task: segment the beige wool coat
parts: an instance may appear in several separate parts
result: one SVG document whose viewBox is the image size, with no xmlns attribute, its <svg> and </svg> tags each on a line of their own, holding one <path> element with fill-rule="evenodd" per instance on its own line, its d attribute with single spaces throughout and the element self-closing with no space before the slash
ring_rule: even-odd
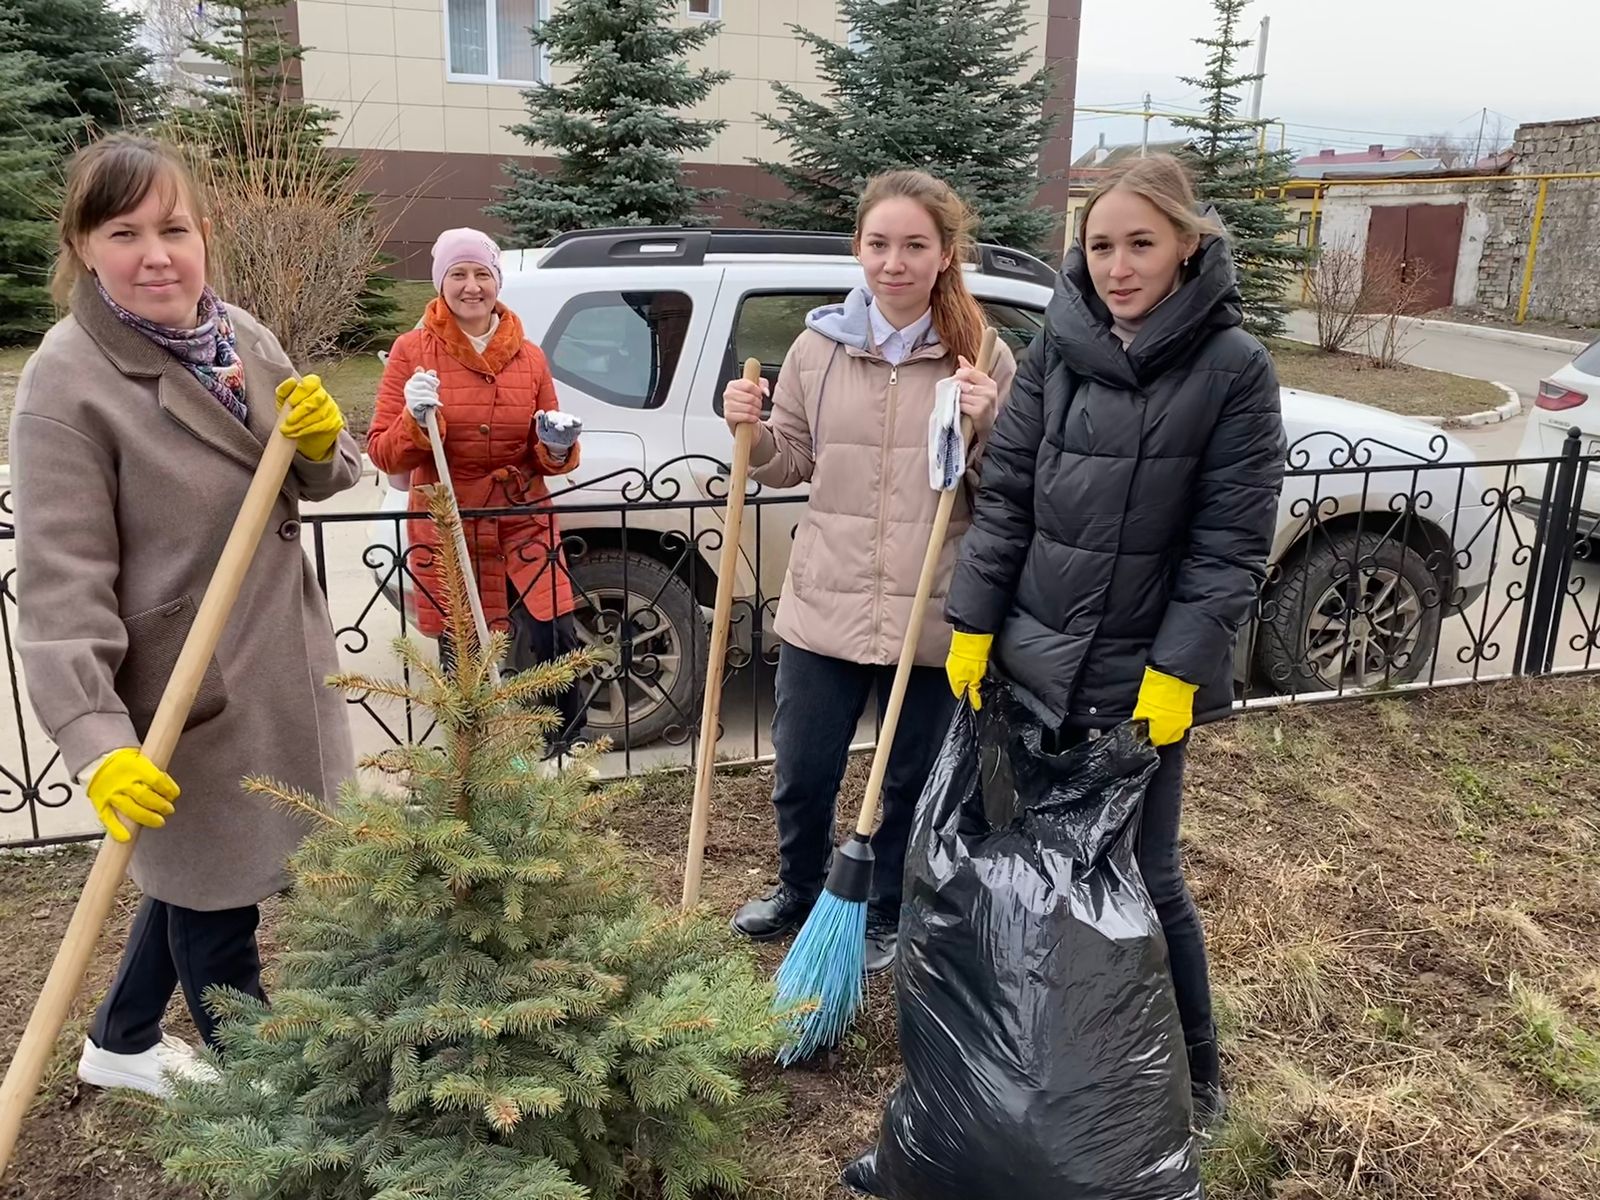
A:
<svg viewBox="0 0 1600 1200">
<path fill-rule="evenodd" d="M 295 371 L 273 334 L 243 311 L 229 307 L 245 369 L 249 428 L 237 421 L 171 353 L 120 322 L 86 279 L 73 295 L 72 314 L 51 329 L 21 375 L 11 432 L 19 607 L 19 649 L 34 709 L 72 776 L 112 749 L 140 744 L 277 418 L 274 389 Z M 182 791 L 163 829 L 143 830 L 135 848 L 132 876 L 145 893 L 174 905 L 205 911 L 256 904 L 287 885 L 285 862 L 307 831 L 305 820 L 240 789 L 243 777 L 260 774 L 326 799 L 355 771 L 345 701 L 324 683 L 338 668 L 329 615 L 301 539 L 300 503 L 328 498 L 359 480 L 361 452 L 348 434 L 341 434 L 331 460 L 320 464 L 296 456 L 168 769 Z"/>
<path fill-rule="evenodd" d="M 938 381 L 956 370 L 954 358 L 935 339 L 892 367 L 873 344 L 863 288 L 839 305 L 816 310 L 786 356 L 774 391 L 771 418 L 759 426 L 751 454 L 752 476 L 765 486 L 788 487 L 810 482 L 808 505 L 797 527 L 775 625 L 781 640 L 812 652 L 863 664 L 897 664 L 939 499 L 928 479 L 929 424 Z M 975 470 L 968 470 L 968 483 L 959 490 L 917 647 L 916 666 L 943 666 L 952 632 L 942 613 L 959 543 L 970 524 Z M 1003 404 L 1016 368 L 1010 349 L 1000 341 L 991 374 Z M 969 446 L 969 463 L 976 467 L 982 449 Z"/>
</svg>

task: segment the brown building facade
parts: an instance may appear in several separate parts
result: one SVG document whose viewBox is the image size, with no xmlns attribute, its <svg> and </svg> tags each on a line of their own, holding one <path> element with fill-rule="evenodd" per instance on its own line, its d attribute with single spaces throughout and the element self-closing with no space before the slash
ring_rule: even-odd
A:
<svg viewBox="0 0 1600 1200">
<path fill-rule="evenodd" d="M 543 162 L 509 128 L 524 119 L 523 90 L 538 82 L 561 82 L 561 72 L 542 62 L 520 33 L 562 0 L 295 0 L 285 8 L 287 22 L 306 50 L 302 73 L 304 98 L 338 112 L 336 143 L 369 159 L 373 173 L 368 186 L 389 204 L 395 224 L 388 248 L 405 276 L 426 278 L 428 250 L 438 230 L 467 223 L 503 233 L 481 210 L 498 198 L 508 158 L 535 165 Z M 778 81 L 819 100 L 824 90 L 811 52 L 789 28 L 795 24 L 849 42 L 835 0 L 679 0 L 678 23 L 719 19 L 722 31 L 695 55 L 694 64 L 734 72 L 692 115 L 729 122 L 712 146 L 687 165 L 697 186 L 720 188 L 727 194 L 706 213 L 725 226 L 749 225 L 741 209 L 747 199 L 781 195 L 780 185 L 749 159 L 783 159 L 784 151 L 756 116 L 775 107 L 771 86 Z M 1065 213 L 1082 0 L 1028 0 L 1034 35 L 1029 70 L 1047 64 L 1055 71 L 1055 89 L 1047 107 L 1059 122 L 1041 161 L 1040 203 Z"/>
</svg>

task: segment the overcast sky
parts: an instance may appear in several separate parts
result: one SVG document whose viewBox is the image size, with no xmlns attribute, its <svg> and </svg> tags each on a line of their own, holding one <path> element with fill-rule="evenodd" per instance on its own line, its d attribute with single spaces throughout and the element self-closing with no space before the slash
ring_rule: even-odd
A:
<svg viewBox="0 0 1600 1200">
<path fill-rule="evenodd" d="M 1408 136 L 1442 132 L 1473 139 L 1485 107 L 1491 132 L 1499 119 L 1507 143 L 1517 122 L 1600 116 L 1600 0 L 1256 0 L 1245 11 L 1252 39 L 1262 16 L 1271 17 L 1262 114 L 1287 120 L 1290 144 L 1304 150 L 1365 148 L 1370 142 L 1403 146 Z M 1077 95 L 1080 106 L 1137 107 L 1148 90 L 1157 109 L 1196 107 L 1199 94 L 1177 77 L 1202 75 L 1205 50 L 1188 39 L 1212 33 L 1214 14 L 1209 0 L 1084 0 Z M 1095 143 L 1103 131 L 1111 144 L 1139 141 L 1141 121 L 1081 113 L 1073 131 L 1074 156 Z M 1152 140 L 1171 132 L 1164 121 L 1151 123 Z M 1255 48 L 1246 51 L 1253 69 Z"/>
</svg>

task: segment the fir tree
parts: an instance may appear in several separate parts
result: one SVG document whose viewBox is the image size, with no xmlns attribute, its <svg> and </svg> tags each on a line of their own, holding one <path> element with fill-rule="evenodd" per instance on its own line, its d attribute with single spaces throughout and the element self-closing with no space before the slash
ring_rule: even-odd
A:
<svg viewBox="0 0 1600 1200">
<path fill-rule="evenodd" d="M 57 98 L 45 106 L 45 111 L 64 122 L 80 121 L 90 133 L 105 133 L 124 126 L 141 124 L 157 114 L 157 89 L 149 71 L 151 56 L 137 41 L 140 19 L 137 13 L 118 10 L 107 0 L 0 0 L 0 13 L 8 12 L 17 19 L 12 47 L 38 54 L 44 76 L 62 85 Z"/>
<path fill-rule="evenodd" d="M 41 59 L 28 51 L 0 48 L 0 344 L 35 339 L 49 324 L 53 316 L 46 281 L 54 246 L 53 203 L 58 191 L 60 147 L 82 123 L 51 115 L 59 108 L 65 89 L 50 79 Z M 0 14 L 0 47 L 16 27 Z"/>
<path fill-rule="evenodd" d="M 133 42 L 138 18 L 113 9 L 107 0 L 0 0 L 0 341 L 13 342 L 37 336 L 53 319 L 46 283 L 54 253 L 53 215 L 59 195 L 61 165 L 72 150 L 93 135 L 151 115 L 155 90 L 145 72 L 149 56 Z"/>
<path fill-rule="evenodd" d="M 1238 89 L 1254 82 L 1259 75 L 1240 73 L 1240 54 L 1254 43 L 1239 36 L 1240 17 L 1250 0 L 1212 0 L 1218 18 L 1215 37 L 1194 39 L 1208 50 L 1205 76 L 1182 81 L 1205 92 L 1204 116 L 1173 120 L 1173 124 L 1195 135 L 1185 156 L 1195 174 L 1199 200 L 1214 207 L 1231 239 L 1244 305 L 1245 327 L 1260 338 L 1283 333 L 1287 308 L 1285 296 L 1297 269 L 1305 263 L 1307 255 L 1288 235 L 1294 227 L 1280 188 L 1291 176 L 1293 153 L 1261 149 L 1260 136 L 1265 123 L 1238 119 L 1236 114 L 1240 100 Z"/>
<path fill-rule="evenodd" d="M 559 86 L 539 85 L 524 92 L 529 120 L 511 129 L 537 152 L 547 150 L 559 160 L 553 172 L 509 162 L 505 199 L 485 211 L 504 220 L 525 244 L 538 244 L 559 231 L 602 226 L 693 223 L 693 208 L 721 193 L 689 186 L 680 164 L 683 153 L 705 149 L 727 122 L 686 117 L 680 111 L 703 101 L 732 72 L 690 68 L 684 57 L 718 33 L 718 23 L 696 22 L 684 29 L 671 26 L 677 0 L 570 0 L 532 33 L 537 46 L 547 49 L 552 64 L 574 68 L 570 81 Z"/>
<path fill-rule="evenodd" d="M 743 1189 L 740 1133 L 776 1107 L 771 1097 L 747 1093 L 737 1073 L 742 1060 L 773 1051 L 780 1031 L 770 1011 L 771 991 L 747 951 L 729 949 L 718 923 L 658 907 L 630 871 L 621 847 L 595 825 L 608 803 L 574 772 L 555 779 L 520 764 L 557 717 L 525 706 L 563 686 L 591 662 L 582 655 L 491 684 L 486 663 L 505 648 L 502 635 L 485 652 L 473 635 L 454 538 L 459 519 L 445 493 L 435 488 L 430 508 L 441 525 L 441 551 L 452 636 L 466 651 L 447 675 L 404 640 L 397 645 L 417 685 L 350 676 L 333 682 L 361 697 L 409 698 L 434 712 L 443 749 L 413 746 L 388 750 L 370 764 L 404 784 L 393 792 L 346 787 L 336 814 L 263 781 L 250 786 L 308 813 L 317 826 L 292 863 L 295 888 L 280 930 L 279 974 L 270 1008 L 240 994 L 214 994 L 212 1006 L 225 1016 L 221 1084 L 184 1085 L 157 1121 L 155 1143 L 171 1175 L 236 1200 L 346 1200 L 580 1200 L 644 1194 L 678 1198 Z"/>
<path fill-rule="evenodd" d="M 330 137 L 337 114 L 330 109 L 305 102 L 294 90 L 305 48 L 287 37 L 281 23 L 283 10 L 280 0 L 237 0 L 233 4 L 209 5 L 207 26 L 190 42 L 193 51 L 219 63 L 225 70 L 200 84 L 198 107 L 178 109 L 173 116 L 184 140 L 214 156 L 278 159 L 287 200 L 297 193 L 302 183 L 292 164 L 313 162 L 307 148 L 321 149 Z M 379 254 L 357 300 L 351 322 L 342 332 L 341 343 L 348 348 L 359 348 L 392 332 L 399 304 L 392 298 L 393 281 L 382 269 L 394 260 Z M 320 178 L 330 178 L 320 164 L 308 168 Z M 355 159 L 341 156 L 348 170 L 355 170 Z"/>
<path fill-rule="evenodd" d="M 749 213 L 767 224 L 805 229 L 849 231 L 854 228 L 856 199 L 869 176 L 899 168 L 921 168 L 944 178 L 978 210 L 980 239 L 1032 250 L 1040 246 L 1061 218 L 1034 205 L 1039 181 L 1039 156 L 1053 123 L 1043 112 L 1053 81 L 1047 67 L 1026 73 L 1029 20 L 1024 0 L 841 0 L 841 15 L 854 32 L 853 45 L 839 45 L 830 36 L 795 28 L 817 59 L 819 72 L 829 86 L 826 103 L 812 100 L 784 83 L 773 87 L 786 116 L 761 118 L 789 149 L 790 163 L 760 162 L 793 194 L 790 199 L 752 204 Z"/>
</svg>

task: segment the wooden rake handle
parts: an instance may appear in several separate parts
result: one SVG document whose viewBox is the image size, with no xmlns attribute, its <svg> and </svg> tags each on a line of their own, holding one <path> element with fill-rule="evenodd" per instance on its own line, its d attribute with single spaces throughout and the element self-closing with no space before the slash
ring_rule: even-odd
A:
<svg viewBox="0 0 1600 1200">
<path fill-rule="evenodd" d="M 956 486 L 941 492 L 884 718 L 875 749 L 870 774 L 856 828 L 859 837 L 870 837 L 875 828 L 882 789 L 927 607 L 938 568 L 956 497 L 961 485 L 959 477 Z M 976 365 L 978 370 L 986 374 L 991 370 L 996 350 L 996 334 L 993 327 L 986 327 Z M 970 441 L 972 434 L 971 422 L 962 417 L 965 440 Z"/>
<path fill-rule="evenodd" d="M 296 452 L 296 442 L 278 431 L 269 439 L 143 743 L 141 752 L 163 771 L 168 767 L 206 670 L 214 654 Z M 0 1089 L 0 1177 L 10 1161 L 24 1120 L 118 891 L 126 875 L 140 827 L 127 822 L 130 838 L 126 843 L 104 837 L 68 927 Z"/>
<path fill-rule="evenodd" d="M 740 539 L 750 455 L 756 423 L 740 423 L 734 435 L 734 449 L 730 472 L 699 739 L 696 778 L 682 894 L 682 907 L 686 912 L 699 903 L 721 704 L 721 695 L 735 581 L 740 551 Z M 760 384 L 761 362 L 752 356 L 744 363 L 743 380 Z"/>
<path fill-rule="evenodd" d="M 456 509 L 456 548 L 465 582 L 465 589 L 482 651 L 486 651 L 489 644 L 489 631 L 466 537 L 465 529 L 437 422 L 436 409 L 430 407 L 425 413 L 426 431 L 429 439 L 437 475 Z M 489 662 L 490 681 L 497 687 L 500 682 L 500 675 L 497 662 Z"/>
</svg>

